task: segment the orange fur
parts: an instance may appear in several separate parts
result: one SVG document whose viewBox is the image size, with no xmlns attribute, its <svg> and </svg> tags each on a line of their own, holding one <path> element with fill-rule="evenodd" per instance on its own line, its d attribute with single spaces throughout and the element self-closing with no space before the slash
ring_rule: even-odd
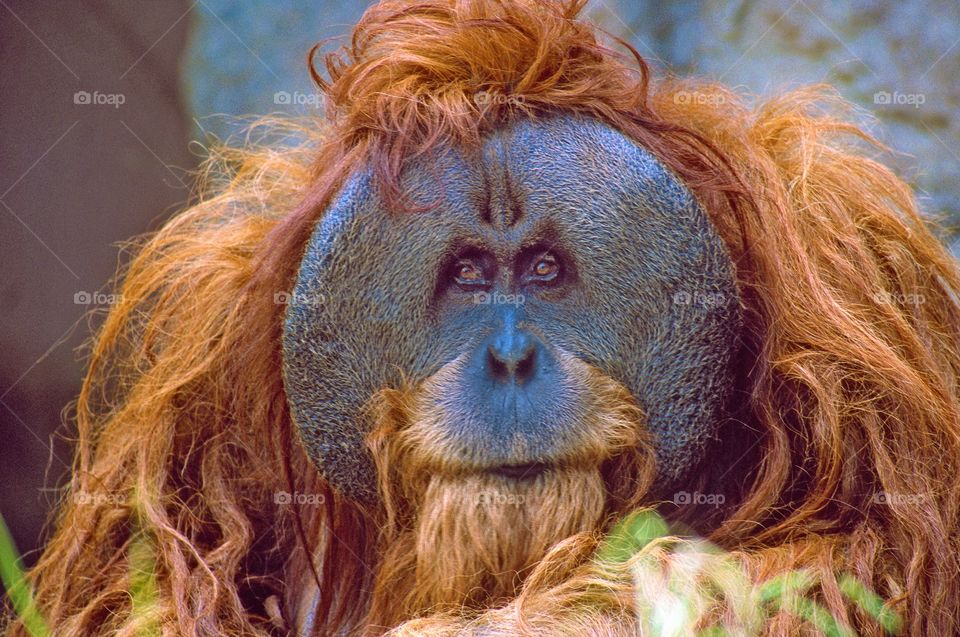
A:
<svg viewBox="0 0 960 637">
<path fill-rule="evenodd" d="M 124 276 L 121 295 L 96 340 L 77 410 L 78 457 L 55 531 L 31 576 L 40 608 L 58 636 L 131 635 L 149 627 L 164 635 L 283 635 L 304 613 L 311 584 L 324 591 L 316 615 L 319 635 L 361 629 L 376 591 L 380 512 L 360 510 L 324 486 L 294 439 L 280 377 L 278 292 L 288 291 L 308 234 L 345 175 L 370 160 L 383 184 L 395 187 L 405 159 L 442 141 L 469 144 L 511 117 L 572 110 L 602 120 L 651 150 L 683 179 L 704 205 L 734 257 L 747 320 L 746 416 L 762 448 L 735 509 L 707 529 L 710 539 L 737 556 L 757 581 L 791 568 L 805 567 L 818 575 L 817 595 L 830 612 L 870 635 L 880 630 L 838 594 L 837 576 L 846 569 L 870 585 L 902 613 L 909 634 L 955 634 L 960 628 L 958 533 L 960 525 L 960 307 L 960 271 L 923 222 L 907 185 L 866 154 L 872 141 L 846 120 L 839 100 L 821 89 L 789 93 L 755 108 L 721 86 L 675 81 L 652 82 L 639 55 L 632 65 L 599 43 L 592 28 L 575 19 L 584 2 L 426 0 L 382 3 L 368 12 L 346 50 L 327 60 L 327 123 L 309 122 L 304 148 L 252 147 L 227 153 L 211 170 L 213 191 L 145 243 Z M 480 620 L 492 634 L 625 634 L 633 629 L 632 580 L 588 561 L 597 537 L 585 531 L 560 540 L 534 568 L 516 599 L 480 618 L 451 611 L 414 620 L 397 634 L 455 634 Z M 155 545 L 158 597 L 146 616 L 132 611 L 127 555 L 139 536 Z M 274 501 L 277 490 L 318 495 L 323 506 L 286 506 Z M 784 615 L 767 629 L 770 634 L 794 635 L 801 620 Z M 476 104 L 480 90 L 523 98 Z M 676 100 L 680 91 L 697 91 L 710 99 Z M 13 621 L 6 634 L 25 635 L 23 626 Z M 575 527 L 588 527 L 598 518 L 592 512 Z"/>
</svg>

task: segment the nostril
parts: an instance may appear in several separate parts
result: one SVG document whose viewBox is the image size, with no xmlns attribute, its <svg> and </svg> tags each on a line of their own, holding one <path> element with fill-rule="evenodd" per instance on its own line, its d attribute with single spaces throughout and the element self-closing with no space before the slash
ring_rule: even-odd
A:
<svg viewBox="0 0 960 637">
<path fill-rule="evenodd" d="M 510 371 L 507 364 L 499 358 L 493 346 L 492 345 L 487 348 L 487 360 L 488 368 L 492 377 L 499 380 L 505 380 L 510 376 Z"/>
<path fill-rule="evenodd" d="M 535 374 L 536 356 L 536 346 L 532 343 L 528 343 L 522 351 L 512 357 L 503 355 L 495 346 L 487 347 L 487 367 L 492 378 L 501 381 L 513 380 L 522 383 L 530 379 Z"/>
<path fill-rule="evenodd" d="M 516 365 L 515 374 L 518 381 L 522 382 L 528 380 L 534 374 L 536 359 L 536 348 L 533 343 L 530 343 L 524 352 L 522 357 Z"/>
</svg>

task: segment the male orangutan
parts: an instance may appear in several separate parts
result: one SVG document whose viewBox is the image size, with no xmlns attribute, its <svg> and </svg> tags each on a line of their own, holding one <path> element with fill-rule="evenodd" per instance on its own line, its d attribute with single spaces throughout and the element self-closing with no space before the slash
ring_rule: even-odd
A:
<svg viewBox="0 0 960 637">
<path fill-rule="evenodd" d="M 207 173 L 205 197 L 146 242 L 124 275 L 120 298 L 95 342 L 77 410 L 78 453 L 56 530 L 30 578 L 38 609 L 54 635 L 540 635 L 735 634 L 795 635 L 826 631 L 813 609 L 823 609 L 838 633 L 948 635 L 960 632 L 960 393 L 960 270 L 919 217 L 909 187 L 867 155 L 874 142 L 843 118 L 843 103 L 822 89 L 789 93 L 755 108 L 717 84 L 651 79 L 643 60 L 626 58 L 600 44 L 594 29 L 578 19 L 582 0 L 422 0 L 384 2 L 367 11 L 347 47 L 313 73 L 329 105 L 323 122 L 272 123 L 273 130 L 305 140 L 299 147 L 266 143 L 216 151 Z M 755 587 L 787 573 L 799 574 L 804 602 L 776 607 L 760 623 L 743 620 L 752 610 L 725 588 L 738 577 Z M 616 521 L 642 510 L 658 511 L 671 531 L 618 560 L 602 559 Z M 697 625 L 679 630 L 656 600 L 664 573 L 688 572 Z M 736 567 L 713 579 L 696 566 L 717 559 Z"/>
</svg>

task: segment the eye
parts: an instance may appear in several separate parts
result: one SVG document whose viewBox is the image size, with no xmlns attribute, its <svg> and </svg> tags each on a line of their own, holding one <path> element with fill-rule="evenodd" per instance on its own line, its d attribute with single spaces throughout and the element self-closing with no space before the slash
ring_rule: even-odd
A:
<svg viewBox="0 0 960 637">
<path fill-rule="evenodd" d="M 462 286 L 468 286 L 481 285 L 486 283 L 485 275 L 483 270 L 479 264 L 472 260 L 468 259 L 462 259 L 456 263 L 453 270 L 456 283 Z"/>
<path fill-rule="evenodd" d="M 548 282 L 554 280 L 558 275 L 560 271 L 560 265 L 556 257 L 553 253 L 547 252 L 533 260 L 529 276 L 531 279 L 543 282 Z"/>
</svg>

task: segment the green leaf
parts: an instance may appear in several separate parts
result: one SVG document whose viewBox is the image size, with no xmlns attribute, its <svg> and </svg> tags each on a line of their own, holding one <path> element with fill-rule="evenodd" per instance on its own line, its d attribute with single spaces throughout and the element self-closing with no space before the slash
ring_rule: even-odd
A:
<svg viewBox="0 0 960 637">
<path fill-rule="evenodd" d="M 598 560 L 614 563 L 624 563 L 640 551 L 653 540 L 671 535 L 667 524 L 659 514 L 652 510 L 645 509 L 632 512 L 617 524 L 611 531 L 598 552 Z"/>
<path fill-rule="evenodd" d="M 50 632 L 38 609 L 28 582 L 24 574 L 20 558 L 12 537 L 1 514 L 0 517 L 0 577 L 6 590 L 15 612 L 20 617 L 27 632 L 33 637 L 49 637 Z"/>
<path fill-rule="evenodd" d="M 900 632 L 902 621 L 898 613 L 885 605 L 883 599 L 850 574 L 845 574 L 840 578 L 839 586 L 842 593 L 878 622 L 887 633 L 896 634 Z"/>
</svg>

